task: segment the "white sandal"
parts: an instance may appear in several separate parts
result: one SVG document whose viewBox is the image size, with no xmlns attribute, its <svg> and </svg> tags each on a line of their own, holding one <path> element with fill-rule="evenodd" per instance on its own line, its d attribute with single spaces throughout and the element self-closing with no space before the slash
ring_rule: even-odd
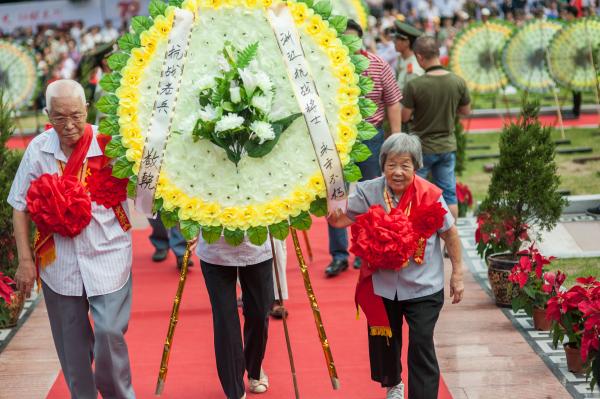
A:
<svg viewBox="0 0 600 399">
<path fill-rule="evenodd" d="M 268 377 L 261 368 L 260 376 L 261 377 L 257 380 L 250 378 L 248 379 L 249 383 L 249 388 L 250 392 L 255 393 L 263 393 L 267 391 L 269 387 L 269 382 Z"/>
</svg>

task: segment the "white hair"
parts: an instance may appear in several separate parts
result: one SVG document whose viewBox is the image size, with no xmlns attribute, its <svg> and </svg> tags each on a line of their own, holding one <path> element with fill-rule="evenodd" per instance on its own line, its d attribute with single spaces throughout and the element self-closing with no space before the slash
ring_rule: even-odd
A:
<svg viewBox="0 0 600 399">
<path fill-rule="evenodd" d="M 387 157 L 389 156 L 403 154 L 407 153 L 411 156 L 414 168 L 417 170 L 423 167 L 423 162 L 422 149 L 420 139 L 416 136 L 403 133 L 396 133 L 389 136 L 382 145 L 380 152 L 380 166 L 383 170 Z"/>
<path fill-rule="evenodd" d="M 50 112 L 51 110 L 51 102 L 52 98 L 71 97 L 76 97 L 81 98 L 82 104 L 86 105 L 86 99 L 83 87 L 76 81 L 68 79 L 62 79 L 53 82 L 48 85 L 45 94 L 47 111 Z"/>
</svg>

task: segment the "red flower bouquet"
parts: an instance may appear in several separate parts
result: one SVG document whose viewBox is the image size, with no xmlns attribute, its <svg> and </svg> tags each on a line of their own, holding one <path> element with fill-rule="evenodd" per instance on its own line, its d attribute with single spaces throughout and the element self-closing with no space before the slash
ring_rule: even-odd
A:
<svg viewBox="0 0 600 399">
<path fill-rule="evenodd" d="M 5 304 L 11 304 L 11 296 L 14 291 L 13 286 L 14 288 L 15 282 L 11 277 L 7 276 L 0 272 L 0 299 L 4 300 Z"/>
<path fill-rule="evenodd" d="M 34 222 L 40 231 L 47 233 L 55 233 L 67 237 L 75 237 L 91 222 L 91 199 L 76 176 L 59 176 L 55 174 L 43 174 L 37 180 L 33 181 L 27 194 L 27 208 Z"/>
<path fill-rule="evenodd" d="M 410 215 L 410 219 L 414 231 L 418 234 L 419 238 L 427 239 L 439 230 L 443 225 L 446 211 L 439 202 L 435 202 L 430 205 L 418 207 L 413 210 Z"/>
<path fill-rule="evenodd" d="M 109 209 L 119 205 L 121 202 L 126 200 L 127 196 L 127 189 L 128 179 L 122 179 L 112 176 L 112 167 L 105 167 L 88 175 L 87 182 L 88 188 L 92 201 Z"/>
<path fill-rule="evenodd" d="M 465 217 L 468 209 L 472 207 L 473 203 L 473 197 L 472 193 L 469 188 L 466 184 L 458 183 L 457 181 L 456 186 L 456 191 L 458 203 L 459 213 L 459 217 Z"/>
<path fill-rule="evenodd" d="M 413 225 L 405 213 L 398 208 L 394 208 L 389 214 L 379 205 L 374 205 L 364 214 L 357 217 L 355 223 L 351 226 L 352 238 L 351 251 L 366 261 L 369 267 L 373 269 L 387 269 L 398 270 L 406 266 L 407 262 L 416 251 L 419 234 L 413 230 Z"/>
</svg>

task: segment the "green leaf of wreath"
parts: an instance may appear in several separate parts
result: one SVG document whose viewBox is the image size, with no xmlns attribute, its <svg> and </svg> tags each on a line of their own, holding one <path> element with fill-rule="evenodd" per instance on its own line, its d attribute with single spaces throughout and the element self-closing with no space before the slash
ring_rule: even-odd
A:
<svg viewBox="0 0 600 399">
<path fill-rule="evenodd" d="M 354 182 L 360 180 L 361 177 L 362 179 L 362 174 L 358 166 L 351 162 L 344 167 L 343 171 L 346 182 Z"/>
<path fill-rule="evenodd" d="M 126 52 L 130 52 L 133 49 L 141 46 L 139 35 L 134 34 L 130 33 L 126 33 L 118 39 L 118 45 L 120 49 Z"/>
<path fill-rule="evenodd" d="M 127 193 L 128 197 L 132 199 L 135 198 L 137 189 L 137 176 L 133 175 L 129 177 L 129 181 L 127 187 Z"/>
<path fill-rule="evenodd" d="M 183 4 L 183 0 L 169 0 L 169 5 L 172 6 L 176 7 L 181 8 L 182 4 Z"/>
<path fill-rule="evenodd" d="M 216 242 L 220 239 L 221 235 L 223 229 L 222 226 L 203 226 L 202 229 L 202 236 L 205 241 L 209 244 L 215 243 Z"/>
<path fill-rule="evenodd" d="M 275 134 L 275 138 L 273 140 L 269 140 L 261 144 L 253 140 L 248 141 L 245 146 L 247 153 L 248 157 L 258 158 L 262 157 L 269 153 L 274 147 L 277 143 L 281 135 L 298 117 L 302 116 L 302 113 L 296 113 L 277 121 L 271 123 L 273 129 Z"/>
<path fill-rule="evenodd" d="M 132 18 L 131 22 L 131 26 L 134 31 L 136 34 L 140 34 L 145 31 L 149 29 L 153 26 L 153 21 L 150 17 L 144 16 L 136 16 Z"/>
<path fill-rule="evenodd" d="M 111 93 L 115 92 L 120 85 L 121 75 L 117 72 L 112 72 L 114 73 L 107 74 L 102 77 L 99 83 L 101 88 L 105 91 Z"/>
<path fill-rule="evenodd" d="M 168 229 L 175 227 L 178 223 L 179 221 L 178 217 L 178 213 L 174 211 L 169 211 L 164 210 L 160 211 L 160 216 L 161 220 L 163 223 L 165 228 Z"/>
<path fill-rule="evenodd" d="M 119 134 L 120 129 L 117 116 L 108 116 L 101 120 L 99 124 L 99 132 L 105 134 L 113 136 Z"/>
<path fill-rule="evenodd" d="M 347 46 L 350 54 L 353 54 L 362 48 L 362 40 L 358 36 L 352 35 L 344 34 L 339 37 L 344 45 Z"/>
<path fill-rule="evenodd" d="M 367 98 L 359 98 L 358 104 L 363 118 L 367 118 L 373 115 L 377 110 L 377 105 L 371 100 Z"/>
<path fill-rule="evenodd" d="M 289 232 L 289 226 L 287 220 L 282 221 L 282 222 L 275 224 L 269 226 L 269 230 L 272 236 L 277 239 L 281 240 L 285 240 Z"/>
<path fill-rule="evenodd" d="M 163 205 L 163 200 L 162 198 L 158 198 L 154 200 L 152 209 L 152 213 L 155 214 L 156 214 L 162 209 Z M 136 176 L 136 180 L 137 182 L 137 178 Z M 134 177 L 135 175 L 131 176 Z"/>
<path fill-rule="evenodd" d="M 361 75 L 359 78 L 359 82 L 358 85 L 361 91 L 361 96 L 363 96 L 369 93 L 373 90 L 374 86 L 374 82 L 373 81 L 370 77 Z"/>
<path fill-rule="evenodd" d="M 256 56 L 258 50 L 259 42 L 254 42 L 242 50 L 239 54 L 237 60 L 237 64 L 236 62 L 238 68 L 243 68 L 247 67 L 250 63 Z"/>
<path fill-rule="evenodd" d="M 358 75 L 359 74 L 366 70 L 369 66 L 369 62 L 368 58 L 360 54 L 351 54 L 350 57 L 352 62 L 355 66 L 355 71 Z"/>
<path fill-rule="evenodd" d="M 358 138 L 362 141 L 369 140 L 376 136 L 378 133 L 377 129 L 371 124 L 365 121 L 361 121 L 357 126 L 358 134 Z"/>
<path fill-rule="evenodd" d="M 352 148 L 351 153 L 350 151 L 350 156 L 354 162 L 362 162 L 367 160 L 372 154 L 370 150 L 366 145 L 361 143 L 357 141 Z"/>
<path fill-rule="evenodd" d="M 96 104 L 96 108 L 103 113 L 111 115 L 115 115 L 117 111 L 119 101 L 118 97 L 112 94 L 102 96 Z"/>
<path fill-rule="evenodd" d="M 167 7 L 166 3 L 160 0 L 152 0 L 149 5 L 149 11 L 151 18 L 155 18 L 160 15 L 164 15 L 166 11 Z"/>
<path fill-rule="evenodd" d="M 241 244 L 243 242 L 244 238 L 244 231 L 239 229 L 234 230 L 226 229 L 228 228 L 224 229 L 224 236 L 225 240 L 229 245 L 233 246 L 237 246 Z"/>
<path fill-rule="evenodd" d="M 133 173 L 132 168 L 132 163 L 123 156 L 119 157 L 113 166 L 112 171 L 112 176 L 119 178 L 127 178 Z"/>
<path fill-rule="evenodd" d="M 181 232 L 184 238 L 188 241 L 192 240 L 199 236 L 201 229 L 200 225 L 196 221 L 190 220 L 181 220 L 179 223 Z"/>
<path fill-rule="evenodd" d="M 108 65 L 111 70 L 115 71 L 119 71 L 126 65 L 130 55 L 122 52 L 118 53 L 112 54 L 107 60 Z"/>
<path fill-rule="evenodd" d="M 314 12 L 322 16 L 323 19 L 326 20 L 330 17 L 332 10 L 332 5 L 330 1 L 328 0 L 322 0 L 314 4 L 312 8 L 313 8 Z"/>
<path fill-rule="evenodd" d="M 299 1 L 304 3 L 308 6 L 306 7 L 312 8 L 314 3 L 313 0 L 299 0 Z"/>
<path fill-rule="evenodd" d="M 107 157 L 112 158 L 117 158 L 125 155 L 126 151 L 122 144 L 121 140 L 121 136 L 113 136 L 110 142 L 106 146 L 104 153 Z"/>
<path fill-rule="evenodd" d="M 326 215 L 328 210 L 327 207 L 327 202 L 325 198 L 317 198 L 317 199 L 313 201 L 310 205 L 310 213 L 318 217 L 322 217 Z"/>
<path fill-rule="evenodd" d="M 312 224 L 312 219 L 309 213 L 305 211 L 304 211 L 299 214 L 299 215 L 292 217 L 290 217 L 291 226 L 296 229 L 299 230 L 309 230 Z"/>
<path fill-rule="evenodd" d="M 329 18 L 329 23 L 340 35 L 344 33 L 346 31 L 348 18 L 344 16 L 339 15 L 335 15 Z"/>
<path fill-rule="evenodd" d="M 268 230 L 266 227 L 262 226 L 258 226 L 254 227 L 251 227 L 251 228 L 247 230 L 247 234 L 249 241 L 253 244 L 258 246 L 263 244 L 266 240 L 268 236 Z"/>
</svg>

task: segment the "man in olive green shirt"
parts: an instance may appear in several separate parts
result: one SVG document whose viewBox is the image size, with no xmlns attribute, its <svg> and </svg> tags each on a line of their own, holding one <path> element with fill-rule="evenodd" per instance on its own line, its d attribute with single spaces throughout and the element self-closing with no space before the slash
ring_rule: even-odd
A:
<svg viewBox="0 0 600 399">
<path fill-rule="evenodd" d="M 424 166 L 418 171 L 418 175 L 425 178 L 431 173 L 434 183 L 443 190 L 443 196 L 452 214 L 456 218 L 458 214 L 456 191 L 456 180 L 454 171 L 456 156 L 456 142 L 454 134 L 454 122 L 457 114 L 466 115 L 470 114 L 470 99 L 466 83 L 463 79 L 444 69 L 441 65 L 439 58 L 439 48 L 434 38 L 430 36 L 422 36 L 416 39 L 413 50 L 420 66 L 425 70 L 425 74 L 407 82 L 404 88 L 402 102 L 402 122 L 409 122 L 410 132 L 420 137 L 422 145 Z"/>
</svg>

